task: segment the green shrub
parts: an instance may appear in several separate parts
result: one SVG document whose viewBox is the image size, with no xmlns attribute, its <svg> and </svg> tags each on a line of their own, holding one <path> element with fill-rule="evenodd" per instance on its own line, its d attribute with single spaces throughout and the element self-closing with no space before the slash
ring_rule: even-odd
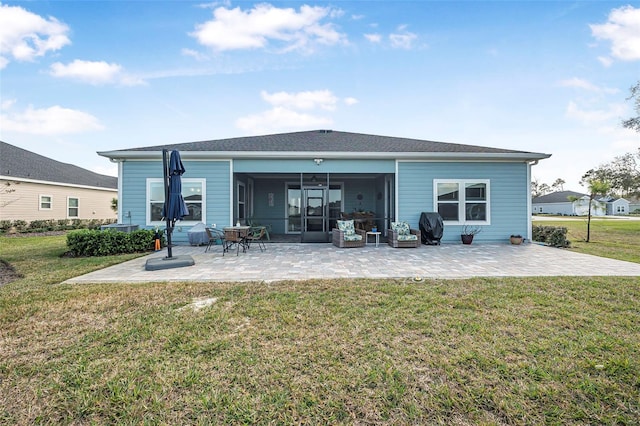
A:
<svg viewBox="0 0 640 426">
<path fill-rule="evenodd" d="M 570 242 L 567 239 L 567 228 L 565 227 L 535 225 L 532 229 L 532 236 L 534 241 L 542 242 L 554 247 L 566 248 L 570 246 Z"/>
<path fill-rule="evenodd" d="M 101 256 L 130 253 L 149 251 L 154 249 L 154 230 L 138 230 L 128 233 L 111 230 L 82 229 L 72 231 L 67 234 L 67 246 L 71 254 L 75 256 Z"/>
<path fill-rule="evenodd" d="M 52 219 L 47 220 L 35 220 L 30 222 L 28 226 L 28 232 L 39 232 L 52 231 L 56 229 L 56 221 Z"/>
<path fill-rule="evenodd" d="M 25 232 L 27 229 L 27 222 L 23 220 L 14 220 L 13 223 L 13 227 L 15 227 L 18 232 Z"/>
<path fill-rule="evenodd" d="M 8 220 L 0 220 L 0 231 L 5 232 L 9 230 L 12 226 L 12 221 Z"/>
</svg>

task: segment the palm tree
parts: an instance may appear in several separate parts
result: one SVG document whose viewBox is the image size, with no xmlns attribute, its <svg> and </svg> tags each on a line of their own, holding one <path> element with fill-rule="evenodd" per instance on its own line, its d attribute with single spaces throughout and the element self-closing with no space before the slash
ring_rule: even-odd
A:
<svg viewBox="0 0 640 426">
<path fill-rule="evenodd" d="M 594 179 L 587 181 L 588 185 L 589 195 L 588 222 L 586 243 L 590 242 L 590 226 L 592 207 L 592 201 L 599 195 L 604 196 L 608 192 L 610 188 L 610 184 L 605 181 Z"/>
</svg>

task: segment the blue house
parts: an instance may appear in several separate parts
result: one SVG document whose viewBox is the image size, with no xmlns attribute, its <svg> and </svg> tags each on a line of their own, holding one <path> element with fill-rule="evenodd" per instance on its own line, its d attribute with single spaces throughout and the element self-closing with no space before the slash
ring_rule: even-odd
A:
<svg viewBox="0 0 640 426">
<path fill-rule="evenodd" d="M 97 153 L 118 163 L 119 217 L 123 223 L 137 224 L 142 228 L 163 227 L 162 208 L 164 199 L 162 149 L 179 150 L 186 170 L 183 176 L 183 195 L 191 213 L 176 225 L 172 240 L 187 243 L 189 228 L 199 222 L 220 228 L 240 222 L 270 225 L 272 235 L 280 234 L 306 242 L 328 242 L 336 220 L 344 216 L 358 218 L 365 225 L 387 230 L 391 221 L 406 221 L 417 229 L 421 213 L 435 211 L 441 213 L 445 224 L 443 242 L 459 242 L 461 230 L 465 225 L 479 226 L 482 230 L 475 241 L 506 241 L 512 233 L 531 237 L 531 167 L 550 154 L 326 130 L 310 131 L 163 145 L 102 152 Z"/>
</svg>

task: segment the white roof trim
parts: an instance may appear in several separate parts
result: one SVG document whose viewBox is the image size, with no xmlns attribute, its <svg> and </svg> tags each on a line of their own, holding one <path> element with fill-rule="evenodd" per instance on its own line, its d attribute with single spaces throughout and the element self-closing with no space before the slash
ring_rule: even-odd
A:
<svg viewBox="0 0 640 426">
<path fill-rule="evenodd" d="M 57 186 L 79 188 L 95 190 L 109 191 L 114 192 L 118 192 L 117 188 L 111 188 L 91 186 L 76 184 L 66 183 L 51 181 L 47 181 L 39 180 L 17 177 L 0 175 L 0 180 L 14 181 L 30 183 L 38 184 L 53 185 Z"/>
<path fill-rule="evenodd" d="M 231 158 L 238 159 L 270 158 L 277 159 L 303 159 L 314 158 L 347 159 L 383 159 L 406 160 L 422 160 L 475 161 L 489 160 L 498 161 L 511 161 L 515 160 L 528 161 L 550 158 L 550 154 L 520 152 L 512 153 L 485 153 L 463 152 L 340 152 L 332 151 L 328 152 L 272 151 L 181 151 L 181 159 L 227 159 Z M 156 151 L 106 151 L 98 152 L 99 155 L 115 160 L 124 160 L 153 159 L 162 157 L 162 150 Z"/>
</svg>

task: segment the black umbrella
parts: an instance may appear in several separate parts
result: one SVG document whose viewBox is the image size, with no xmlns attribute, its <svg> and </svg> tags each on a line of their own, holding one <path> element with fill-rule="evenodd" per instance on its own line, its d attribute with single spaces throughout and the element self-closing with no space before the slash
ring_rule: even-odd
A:
<svg viewBox="0 0 640 426">
<path fill-rule="evenodd" d="M 179 152 L 175 150 L 171 152 L 169 163 L 167 167 L 166 156 L 168 150 L 163 150 L 163 162 L 165 165 L 165 201 L 163 209 L 163 215 L 166 221 L 167 229 L 168 257 L 172 258 L 172 250 L 171 235 L 176 221 L 181 219 L 189 214 L 188 208 L 182 196 L 182 186 L 181 177 L 185 170 L 181 160 Z"/>
</svg>

